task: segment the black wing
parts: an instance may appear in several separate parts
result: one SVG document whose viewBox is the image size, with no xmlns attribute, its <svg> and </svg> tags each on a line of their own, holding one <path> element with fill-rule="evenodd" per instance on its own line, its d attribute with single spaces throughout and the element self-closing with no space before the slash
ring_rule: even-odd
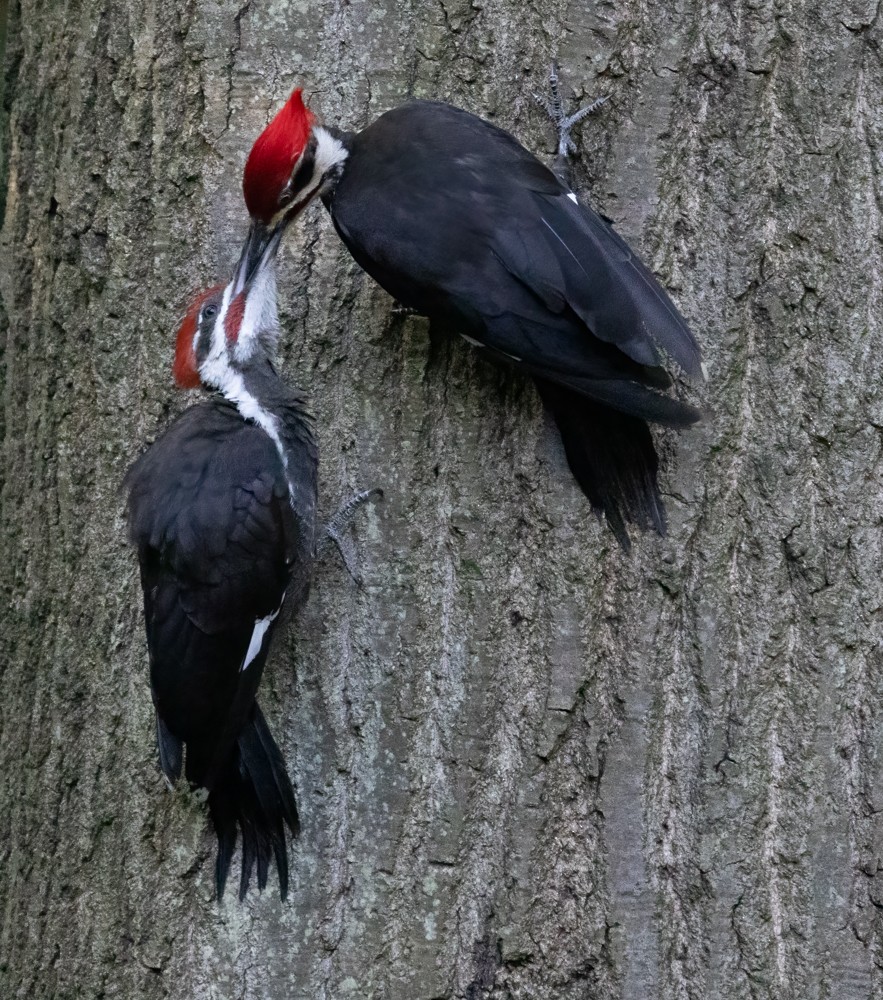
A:
<svg viewBox="0 0 883 1000">
<path fill-rule="evenodd" d="M 187 744 L 187 776 L 203 785 L 230 750 L 250 714 L 273 629 L 291 574 L 299 535 L 282 464 L 273 442 L 261 429 L 242 420 L 233 406 L 215 402 L 189 409 L 134 465 L 128 475 L 130 536 L 140 560 L 154 701 L 161 721 L 161 758 L 165 769 L 181 766 L 167 735 Z"/>
<path fill-rule="evenodd" d="M 412 102 L 386 114 L 353 139 L 351 170 L 345 170 L 330 206 L 335 225 L 358 262 L 399 300 L 430 315 L 449 314 L 498 358 L 636 416 L 678 425 L 697 418 L 697 411 L 655 391 L 671 384 L 661 365 L 669 358 L 691 376 L 701 370 L 700 352 L 692 333 L 659 283 L 608 223 L 587 207 L 576 204 L 557 177 L 507 133 L 468 113 L 437 102 Z"/>
</svg>

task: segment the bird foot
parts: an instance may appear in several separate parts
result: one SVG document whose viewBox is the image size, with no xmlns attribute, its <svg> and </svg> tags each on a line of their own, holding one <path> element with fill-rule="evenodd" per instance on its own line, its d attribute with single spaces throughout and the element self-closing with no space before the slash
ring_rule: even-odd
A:
<svg viewBox="0 0 883 1000">
<path fill-rule="evenodd" d="M 573 127 L 598 109 L 609 100 L 609 95 L 602 96 L 569 116 L 565 115 L 560 94 L 557 63 L 552 62 L 549 79 L 549 96 L 534 93 L 533 97 L 546 112 L 555 127 L 558 138 L 558 157 L 566 157 L 576 149 L 571 133 Z"/>
<path fill-rule="evenodd" d="M 368 501 L 383 498 L 383 491 L 377 487 L 357 494 L 346 501 L 330 519 L 325 526 L 325 537 L 319 545 L 319 556 L 324 555 L 333 544 L 339 553 L 347 571 L 356 584 L 361 586 L 363 581 L 355 566 L 355 559 L 351 542 L 344 536 L 344 532 L 351 522 L 358 508 Z"/>
</svg>

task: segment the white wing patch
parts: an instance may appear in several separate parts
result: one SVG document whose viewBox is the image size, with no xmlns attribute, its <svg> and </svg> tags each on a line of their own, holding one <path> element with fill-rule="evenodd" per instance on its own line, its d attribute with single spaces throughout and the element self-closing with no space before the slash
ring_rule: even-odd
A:
<svg viewBox="0 0 883 1000">
<path fill-rule="evenodd" d="M 574 204 L 578 204 L 578 200 L 576 195 L 572 192 L 568 192 L 567 197 L 572 200 Z"/>
<path fill-rule="evenodd" d="M 258 619 L 255 623 L 248 649 L 239 672 L 244 672 L 257 656 L 262 648 L 264 637 L 269 627 L 278 616 L 282 607 L 282 601 L 276 611 L 262 619 Z"/>
</svg>

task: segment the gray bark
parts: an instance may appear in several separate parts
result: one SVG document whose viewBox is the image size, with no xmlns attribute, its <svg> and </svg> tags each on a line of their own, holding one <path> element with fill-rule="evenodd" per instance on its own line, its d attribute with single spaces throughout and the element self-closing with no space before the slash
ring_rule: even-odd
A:
<svg viewBox="0 0 883 1000">
<path fill-rule="evenodd" d="M 2 232 L 3 405 L 0 684 L 0 995 L 6 997 L 601 998 L 605 1000 L 882 997 L 883 655 L 881 651 L 881 197 L 881 34 L 877 7 L 865 2 L 526 3 L 522 0 L 274 3 L 12 0 L 5 55 L 6 211 Z M 331 557 L 320 566 L 308 607 L 273 655 L 261 698 L 295 780 L 305 827 L 295 850 L 292 897 L 212 898 L 212 841 L 203 808 L 185 794 L 168 795 L 156 767 L 138 586 L 118 489 L 125 467 L 188 401 L 170 385 L 171 331 L 189 293 L 226 275 L 245 227 L 238 182 L 249 143 L 296 82 L 330 123 L 359 127 L 409 94 L 441 97 L 491 118 L 546 155 L 554 142 L 530 98 L 555 54 L 576 97 L 613 96 L 581 133 L 583 188 L 655 268 L 698 333 L 708 359 L 707 420 L 693 433 L 662 436 L 670 536 L 640 538 L 628 557 L 590 514 L 530 386 L 484 366 L 464 344 L 430 340 L 425 321 L 392 315 L 390 299 L 353 265 L 319 206 L 309 211 L 281 254 L 285 375 L 311 392 L 321 428 L 323 508 L 360 488 L 383 486 L 387 500 L 356 522 L 362 590 Z"/>
</svg>

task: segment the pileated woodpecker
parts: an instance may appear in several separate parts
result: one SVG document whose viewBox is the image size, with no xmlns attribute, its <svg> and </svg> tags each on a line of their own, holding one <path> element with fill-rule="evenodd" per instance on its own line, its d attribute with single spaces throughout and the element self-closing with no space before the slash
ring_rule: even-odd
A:
<svg viewBox="0 0 883 1000">
<path fill-rule="evenodd" d="M 160 764 L 170 784 L 184 774 L 191 784 L 208 790 L 208 806 L 217 837 L 216 883 L 218 898 L 222 895 L 239 829 L 242 838 L 241 899 L 245 894 L 256 864 L 259 889 L 265 887 L 270 860 L 275 856 L 282 899 L 287 896 L 288 850 L 284 824 L 296 836 L 299 822 L 294 794 L 282 757 L 255 699 L 270 644 L 284 603 L 295 608 L 306 597 L 314 555 L 317 488 L 317 447 L 304 396 L 284 384 L 270 361 L 278 336 L 274 266 L 277 238 L 268 242 L 245 281 L 241 272 L 229 286 L 212 288 L 193 302 L 179 330 L 173 374 L 181 387 L 213 390 L 212 398 L 185 411 L 131 468 L 127 474 L 129 533 L 139 556 Z"/>
<path fill-rule="evenodd" d="M 571 470 L 598 515 L 602 513 L 625 548 L 629 544 L 625 521 L 665 532 L 664 511 L 657 485 L 657 458 L 647 421 L 681 428 L 699 419 L 698 410 L 661 392 L 672 384 L 662 362 L 668 357 L 690 376 L 702 371 L 699 346 L 665 291 L 609 223 L 578 200 L 568 185 L 503 130 L 472 114 L 440 102 L 414 100 L 388 112 L 358 134 L 317 125 L 298 88 L 256 141 L 245 164 L 243 189 L 252 224 L 240 261 L 246 273 L 271 239 L 317 195 L 322 199 L 342 240 L 362 267 L 407 308 L 448 321 L 491 359 L 531 375 L 560 430 Z M 569 128 L 581 115 L 563 118 L 553 72 L 553 102 L 546 105 L 560 132 L 559 163 L 570 149 Z"/>
</svg>

